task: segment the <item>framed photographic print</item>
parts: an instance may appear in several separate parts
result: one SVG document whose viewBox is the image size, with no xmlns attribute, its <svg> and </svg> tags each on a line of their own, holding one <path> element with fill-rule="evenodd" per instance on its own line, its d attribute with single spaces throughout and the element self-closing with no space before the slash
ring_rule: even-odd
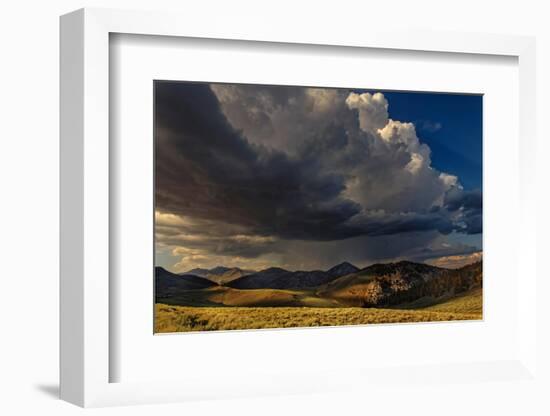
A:
<svg viewBox="0 0 550 416">
<path fill-rule="evenodd" d="M 390 399 L 401 412 L 437 387 L 434 411 L 457 395 L 483 394 L 483 403 L 501 398 L 503 390 L 527 395 L 544 388 L 536 358 L 537 338 L 536 198 L 534 185 L 534 40 L 526 37 L 389 30 L 372 26 L 367 32 L 350 26 L 330 36 L 321 26 L 279 28 L 275 23 L 259 26 L 246 18 L 233 22 L 162 13 L 85 9 L 61 17 L 61 397 L 82 407 L 311 393 L 366 395 L 373 409 L 383 410 Z"/>
</svg>

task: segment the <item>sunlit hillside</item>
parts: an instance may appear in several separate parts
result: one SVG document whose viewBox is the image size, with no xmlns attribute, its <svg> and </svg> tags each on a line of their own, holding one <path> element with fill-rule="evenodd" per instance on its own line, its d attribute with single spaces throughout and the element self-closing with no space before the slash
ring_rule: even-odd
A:
<svg viewBox="0 0 550 416">
<path fill-rule="evenodd" d="M 482 320 L 481 291 L 478 290 L 463 296 L 429 307 L 414 310 L 347 307 L 237 307 L 192 307 L 156 304 L 155 332 L 159 333 L 224 330 L 276 328 L 352 325 L 441 321 L 474 320 Z"/>
</svg>

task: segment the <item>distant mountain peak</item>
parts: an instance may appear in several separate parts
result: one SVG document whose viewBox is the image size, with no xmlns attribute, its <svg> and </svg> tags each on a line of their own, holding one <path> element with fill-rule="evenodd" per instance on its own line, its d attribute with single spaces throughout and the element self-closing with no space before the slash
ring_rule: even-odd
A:
<svg viewBox="0 0 550 416">
<path fill-rule="evenodd" d="M 359 269 L 354 265 L 349 262 L 345 261 L 333 267 L 334 268 L 340 268 L 344 267 L 348 268 L 352 268 Z"/>
<path fill-rule="evenodd" d="M 332 276 L 338 277 L 358 272 L 360 269 L 355 266 L 349 262 L 345 261 L 333 267 L 326 272 Z"/>
<path fill-rule="evenodd" d="M 191 274 L 196 275 L 201 277 L 205 277 L 208 273 L 209 271 L 208 269 L 200 268 L 195 268 L 188 271 L 179 274 L 182 274 L 180 275 Z"/>
<path fill-rule="evenodd" d="M 202 268 L 196 268 L 180 274 L 181 275 L 191 274 L 205 278 L 211 280 L 217 284 L 222 285 L 236 279 L 249 274 L 256 273 L 252 270 L 246 270 L 236 267 L 217 266 L 210 269 Z"/>
</svg>

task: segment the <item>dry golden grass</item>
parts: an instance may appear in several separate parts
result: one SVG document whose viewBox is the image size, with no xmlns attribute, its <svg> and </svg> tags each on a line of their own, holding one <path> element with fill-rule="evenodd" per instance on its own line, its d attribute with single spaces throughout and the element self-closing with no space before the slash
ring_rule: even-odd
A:
<svg viewBox="0 0 550 416">
<path fill-rule="evenodd" d="M 379 309 L 369 308 L 325 308 L 303 307 L 188 307 L 156 304 L 155 332 L 162 333 L 199 331 L 301 327 L 351 325 L 390 323 L 463 320 L 474 320 L 481 319 L 481 313 L 460 313 L 445 311 Z"/>
<path fill-rule="evenodd" d="M 482 289 L 476 289 L 467 293 L 438 304 L 424 308 L 423 310 L 428 311 L 449 312 L 453 312 L 469 314 L 473 313 L 481 315 L 482 313 L 483 302 L 482 297 Z"/>
<path fill-rule="evenodd" d="M 313 307 L 315 303 L 308 307 L 301 306 L 297 307 L 247 307 L 237 306 L 217 307 L 181 306 L 156 303 L 155 333 L 225 330 L 327 326 L 372 324 L 389 323 L 403 323 L 462 320 L 482 320 L 482 289 L 478 289 L 446 301 L 430 306 L 411 309 L 388 309 L 345 307 Z M 311 297 L 306 293 L 287 291 L 235 291 L 212 291 L 218 299 L 211 299 L 220 302 L 222 296 L 227 302 L 230 298 L 232 304 L 242 304 L 261 301 L 267 303 L 276 300 L 299 297 L 301 302 Z"/>
<path fill-rule="evenodd" d="M 157 303 L 182 306 L 196 306 L 200 307 L 205 306 L 213 307 L 217 306 L 244 307 L 300 307 L 304 306 L 311 307 L 338 307 L 343 306 L 335 300 L 328 298 L 323 298 L 316 296 L 314 290 L 259 289 L 248 289 L 244 290 L 225 287 L 213 287 L 202 290 L 194 290 L 184 291 L 172 297 L 157 299 Z"/>
</svg>

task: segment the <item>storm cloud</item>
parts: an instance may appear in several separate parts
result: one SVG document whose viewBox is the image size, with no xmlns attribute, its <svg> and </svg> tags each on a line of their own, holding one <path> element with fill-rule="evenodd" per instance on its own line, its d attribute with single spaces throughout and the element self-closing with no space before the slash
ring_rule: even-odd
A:
<svg viewBox="0 0 550 416">
<path fill-rule="evenodd" d="M 464 191 L 463 189 L 454 187 L 447 192 L 445 196 L 444 203 L 445 208 L 452 212 L 459 212 L 458 219 L 458 228 L 463 232 L 470 234 L 477 234 L 482 232 L 482 194 L 481 190 L 477 189 L 469 191 Z"/>
<path fill-rule="evenodd" d="M 431 149 L 417 137 L 414 124 L 389 119 L 390 105 L 383 94 L 332 89 L 169 82 L 155 82 L 155 167 L 156 239 L 161 248 L 178 249 L 181 256 L 192 252 L 196 256 L 223 256 L 250 259 L 269 254 L 284 256 L 290 242 L 330 243 L 353 239 L 419 233 L 445 235 L 453 233 L 481 233 L 481 191 L 464 191 L 457 176 L 439 171 L 431 165 Z"/>
</svg>

